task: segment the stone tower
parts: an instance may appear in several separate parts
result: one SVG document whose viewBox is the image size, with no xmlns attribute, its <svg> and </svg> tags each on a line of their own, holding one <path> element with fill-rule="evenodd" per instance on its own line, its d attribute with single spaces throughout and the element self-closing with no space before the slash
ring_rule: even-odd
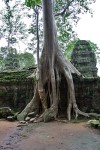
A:
<svg viewBox="0 0 100 150">
<path fill-rule="evenodd" d="M 71 61 L 74 66 L 81 72 L 83 76 L 88 77 L 97 77 L 97 71 L 96 62 L 96 58 L 95 54 L 92 49 L 88 41 L 83 40 L 79 40 L 76 44 L 73 50 L 71 57 Z"/>
</svg>

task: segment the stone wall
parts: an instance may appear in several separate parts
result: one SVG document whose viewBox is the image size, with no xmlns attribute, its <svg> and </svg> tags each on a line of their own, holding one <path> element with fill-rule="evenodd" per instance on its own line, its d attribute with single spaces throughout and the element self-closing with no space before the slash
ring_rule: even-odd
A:
<svg viewBox="0 0 100 150">
<path fill-rule="evenodd" d="M 76 98 L 79 108 L 84 111 L 89 112 L 99 112 L 100 114 L 100 78 L 99 77 L 95 78 L 91 78 L 77 79 L 78 78 L 74 79 L 75 86 L 75 90 Z"/>
<path fill-rule="evenodd" d="M 22 71 L 20 72 L 4 72 L 0 73 L 0 107 L 4 107 L 8 106 L 14 109 L 19 111 L 23 109 L 30 100 L 32 99 L 34 91 L 34 80 L 25 78 L 33 72 L 29 71 Z"/>
<path fill-rule="evenodd" d="M 34 87 L 34 82 L 31 80 L 21 80 L 23 81 L 11 82 L 3 82 L 1 83 L 0 81 L 0 107 L 4 107 L 8 106 L 15 109 L 16 110 L 20 110 L 18 111 L 22 110 L 31 99 L 33 95 Z"/>
<path fill-rule="evenodd" d="M 14 80 L 9 79 L 0 81 L 0 107 L 6 106 L 10 106 L 10 107 L 20 111 L 21 110 L 25 107 L 28 102 L 32 99 L 34 91 L 34 80 L 32 79 L 22 78 L 24 79 L 21 78 Z M 76 98 L 79 108 L 84 111 L 89 112 L 100 112 L 100 79 L 99 77 L 95 78 L 83 78 L 85 79 L 74 77 L 75 89 Z M 65 79 L 62 79 L 61 83 L 62 81 L 63 86 L 60 87 L 61 93 L 61 99 L 59 102 L 59 108 L 60 112 L 66 113 L 67 103 L 67 84 Z"/>
<path fill-rule="evenodd" d="M 76 99 L 79 109 L 85 112 L 95 112 L 100 113 L 100 77 L 94 78 L 78 78 L 74 76 L 75 93 Z M 61 81 L 63 86 L 60 87 L 61 95 L 60 94 L 61 100 L 58 102 L 60 103 L 59 107 L 60 113 L 61 115 L 63 111 L 64 114 L 66 114 L 67 104 L 67 84 L 65 79 L 64 79 Z"/>
</svg>

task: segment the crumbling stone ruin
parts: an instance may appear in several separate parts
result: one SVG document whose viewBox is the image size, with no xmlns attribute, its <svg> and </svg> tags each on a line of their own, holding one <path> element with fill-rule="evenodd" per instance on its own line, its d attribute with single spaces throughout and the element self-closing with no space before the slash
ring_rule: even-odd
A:
<svg viewBox="0 0 100 150">
<path fill-rule="evenodd" d="M 85 112 L 92 112 L 100 113 L 100 77 L 97 77 L 96 59 L 95 54 L 92 50 L 90 44 L 86 41 L 82 41 L 82 40 L 77 42 L 74 49 L 71 58 L 72 56 L 72 60 L 71 60 L 74 65 L 82 74 L 86 78 L 77 78 L 79 77 L 73 75 L 75 90 L 75 94 L 77 103 L 80 109 L 81 110 Z M 32 98 L 34 93 L 34 90 L 35 78 L 26 78 L 29 76 L 34 72 L 35 74 L 36 70 L 36 67 L 25 69 L 21 71 L 4 72 L 0 72 L 0 107 L 6 108 L 4 107 L 10 107 L 11 109 L 19 112 L 22 111 Z M 59 108 L 60 115 L 62 115 L 62 110 L 64 115 L 65 113 L 66 115 L 66 107 L 67 103 L 66 98 L 67 100 L 67 94 L 64 94 L 67 89 L 67 85 L 64 78 L 63 77 L 61 81 L 63 86 L 60 87 L 62 101 L 58 102 L 60 103 Z"/>
<path fill-rule="evenodd" d="M 79 40 L 76 44 L 73 50 L 71 57 L 71 61 L 74 66 L 81 72 L 84 77 L 97 77 L 97 71 L 96 62 L 96 58 L 95 54 L 90 45 L 88 41 L 84 40 Z"/>
</svg>

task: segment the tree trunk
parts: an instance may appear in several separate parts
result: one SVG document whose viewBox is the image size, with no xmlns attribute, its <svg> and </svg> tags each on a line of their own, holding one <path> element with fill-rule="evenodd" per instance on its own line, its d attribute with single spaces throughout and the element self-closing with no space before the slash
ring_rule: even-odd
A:
<svg viewBox="0 0 100 150">
<path fill-rule="evenodd" d="M 77 75 L 81 75 L 75 67 L 67 60 L 65 58 L 63 54 L 60 50 L 58 44 L 56 33 L 56 27 L 53 12 L 53 4 L 52 0 L 43 0 L 43 11 L 44 31 L 44 45 L 40 61 L 39 66 L 38 74 L 39 78 L 38 81 L 34 98 L 31 101 L 21 113 L 21 114 L 18 115 L 18 120 L 23 120 L 27 115 L 33 108 L 34 107 L 38 113 L 37 109 L 38 111 L 39 107 L 39 97 L 42 105 L 43 112 L 39 119 L 39 121 L 43 121 L 46 122 L 51 120 L 52 119 L 56 119 L 56 118 L 58 114 L 58 108 L 60 91 L 59 89 L 61 85 L 60 84 L 60 74 L 63 75 L 64 75 L 68 85 L 68 89 L 67 93 L 68 97 L 66 101 L 68 100 L 66 108 L 67 108 L 67 117 L 69 121 L 71 118 L 71 111 L 73 107 L 73 109 L 76 115 L 76 119 L 79 113 L 80 114 L 87 116 L 89 115 L 85 113 L 84 113 L 79 110 L 77 106 L 75 97 L 74 86 L 73 82 L 72 73 L 76 73 Z M 36 95 L 38 95 L 38 99 L 37 97 Z"/>
</svg>

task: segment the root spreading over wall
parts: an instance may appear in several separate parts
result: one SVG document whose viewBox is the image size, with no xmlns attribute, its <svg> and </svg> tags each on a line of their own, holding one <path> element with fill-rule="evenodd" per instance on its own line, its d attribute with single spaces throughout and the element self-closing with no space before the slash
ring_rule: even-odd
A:
<svg viewBox="0 0 100 150">
<path fill-rule="evenodd" d="M 34 111 L 36 114 L 40 112 L 40 107 L 42 108 L 40 118 L 39 116 L 38 121 L 42 121 L 46 122 L 57 118 L 58 112 L 59 99 L 61 98 L 60 96 L 61 76 L 62 74 L 65 78 L 68 86 L 66 93 L 67 93 L 67 97 L 66 102 L 67 100 L 66 113 L 66 118 L 68 118 L 68 120 L 71 120 L 71 116 L 72 108 L 75 114 L 75 118 L 77 118 L 79 113 L 80 114 L 85 116 L 89 116 L 89 114 L 82 112 L 79 110 L 77 105 L 75 97 L 74 86 L 73 82 L 72 73 L 74 73 L 80 76 L 81 75 L 79 71 L 67 60 L 65 58 L 62 52 L 59 48 L 56 33 L 57 33 L 53 13 L 53 9 L 52 0 L 44 0 L 42 1 L 43 7 L 44 35 L 44 45 L 41 57 L 39 62 L 39 66 L 37 70 L 38 78 L 35 91 L 33 98 L 30 102 L 25 108 L 18 116 L 18 120 L 24 120 L 27 115 L 32 111 Z"/>
</svg>

